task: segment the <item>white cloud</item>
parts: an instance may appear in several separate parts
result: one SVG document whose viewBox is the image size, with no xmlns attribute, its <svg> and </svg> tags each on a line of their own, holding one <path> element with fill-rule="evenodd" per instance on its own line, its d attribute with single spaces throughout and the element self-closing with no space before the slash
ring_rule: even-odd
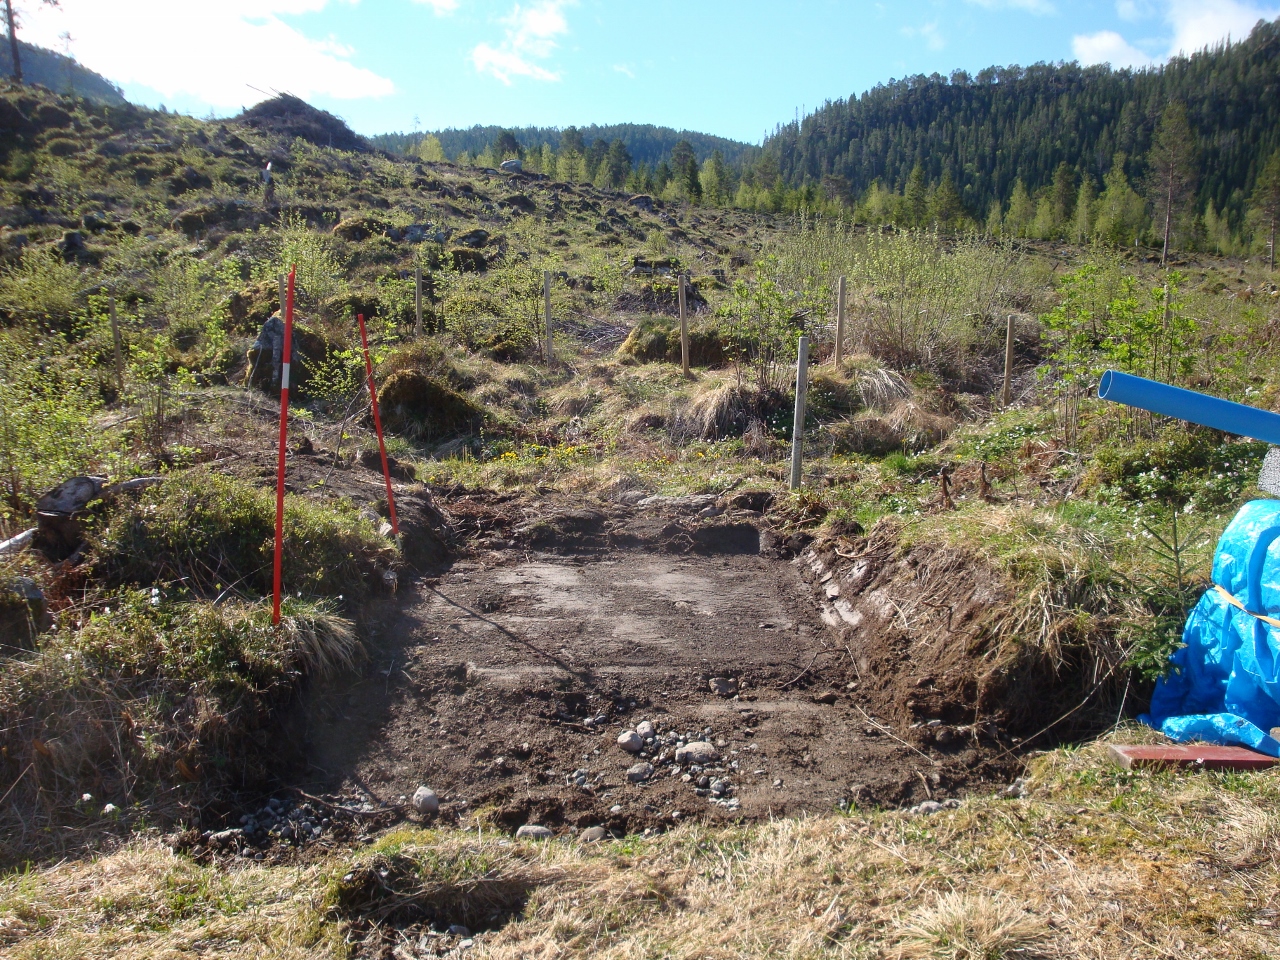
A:
<svg viewBox="0 0 1280 960">
<path fill-rule="evenodd" d="M 1120 19 L 1131 22 L 1136 22 L 1150 17 L 1156 12 L 1152 0 L 1116 0 L 1116 13 Z"/>
<path fill-rule="evenodd" d="M 413 0 L 413 2 L 425 5 L 430 6 L 438 16 L 450 13 L 458 8 L 459 4 L 458 0 Z"/>
<path fill-rule="evenodd" d="M 1271 20 L 1280 15 L 1280 10 L 1264 8 L 1251 3 L 1243 3 L 1238 0 L 1170 0 L 1165 19 L 1173 29 L 1174 36 L 1168 52 L 1169 56 L 1192 54 L 1207 46 L 1212 46 L 1228 38 L 1234 41 L 1245 40 L 1259 19 Z"/>
<path fill-rule="evenodd" d="M 557 47 L 556 37 L 568 32 L 568 25 L 562 9 L 573 0 L 541 0 L 526 8 L 517 4 L 509 15 L 501 21 L 505 27 L 505 37 L 496 47 L 486 43 L 480 43 L 472 50 L 472 60 L 478 72 L 487 72 L 503 83 L 509 85 L 513 76 L 522 76 L 545 81 L 557 81 L 561 76 L 533 61 L 548 59 Z"/>
<path fill-rule="evenodd" d="M 1049 0 L 966 0 L 970 3 L 990 10 L 1011 9 L 1017 9 L 1039 15 L 1051 15 L 1057 12 L 1055 5 Z"/>
<path fill-rule="evenodd" d="M 901 31 L 903 35 L 909 38 L 921 38 L 930 50 L 937 51 L 942 50 L 946 44 L 946 40 L 941 32 L 937 21 L 929 21 L 918 27 L 903 27 Z"/>
<path fill-rule="evenodd" d="M 73 54 L 81 63 L 118 83 L 145 86 L 168 98 L 190 96 L 215 108 L 230 109 L 262 99 L 263 92 L 286 91 L 305 98 L 320 94 L 342 99 L 384 96 L 394 92 L 393 81 L 350 62 L 354 51 L 334 38 L 315 39 L 284 22 L 280 16 L 320 11 L 330 0 L 220 0 L 216 3 L 175 3 L 171 0 L 63 0 L 57 9 L 33 4 L 26 19 L 26 40 L 61 50 L 60 34 L 70 31 Z"/>
<path fill-rule="evenodd" d="M 1149 66 L 1155 62 L 1152 57 L 1128 43 L 1121 35 L 1113 31 L 1100 31 L 1092 34 L 1074 36 L 1072 42 L 1074 57 L 1085 66 L 1106 63 L 1116 68 Z"/>
<path fill-rule="evenodd" d="M 625 64 L 615 64 L 612 66 L 612 70 L 634 80 L 636 75 L 632 68 Z"/>
<path fill-rule="evenodd" d="M 1115 67 L 1138 67 L 1152 65 L 1177 55 L 1189 55 L 1227 40 L 1238 41 L 1245 39 L 1259 20 L 1272 20 L 1280 15 L 1280 9 L 1268 8 L 1240 0 L 1164 0 L 1158 5 L 1150 0 L 1117 0 L 1117 13 L 1122 19 L 1137 20 L 1152 16 L 1158 7 L 1163 7 L 1163 19 L 1170 31 L 1164 56 L 1155 57 L 1132 45 L 1116 32 L 1106 31 L 1073 37 L 1073 48 L 1076 58 L 1084 64 L 1109 63 Z M 1148 46 L 1154 47 L 1162 41 L 1152 41 Z"/>
</svg>

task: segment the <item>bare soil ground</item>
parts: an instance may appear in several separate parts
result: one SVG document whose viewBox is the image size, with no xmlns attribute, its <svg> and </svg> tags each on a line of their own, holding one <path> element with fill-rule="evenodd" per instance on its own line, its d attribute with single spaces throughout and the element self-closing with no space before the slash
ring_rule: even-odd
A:
<svg viewBox="0 0 1280 960">
<path fill-rule="evenodd" d="M 617 832 L 657 829 L 691 818 L 737 819 L 831 810 L 843 804 L 899 806 L 1007 784 L 1021 763 L 992 732 L 972 722 L 972 705 L 916 669 L 890 622 L 855 627 L 830 604 L 830 579 L 812 586 L 814 551 L 791 558 L 795 545 L 780 541 L 752 510 L 720 512 L 697 498 L 658 498 L 635 505 L 543 503 L 537 510 L 510 498 L 476 493 L 441 501 L 456 525 L 481 536 L 442 575 L 404 584 L 377 624 L 369 668 L 359 682 L 314 691 L 306 710 L 309 789 L 359 794 L 394 805 L 424 784 L 439 793 L 445 819 L 486 810 L 508 830 L 530 822 L 558 829 L 602 826 Z M 647 720 L 657 729 L 639 757 L 620 749 L 616 738 Z M 719 758 L 700 765 L 676 761 L 679 744 L 710 741 Z M 720 696 L 711 690 L 712 678 L 736 680 L 738 692 Z M 627 773 L 636 763 L 651 763 L 653 773 L 636 783 Z M 930 718 L 911 713 L 916 701 L 933 705 Z"/>
</svg>

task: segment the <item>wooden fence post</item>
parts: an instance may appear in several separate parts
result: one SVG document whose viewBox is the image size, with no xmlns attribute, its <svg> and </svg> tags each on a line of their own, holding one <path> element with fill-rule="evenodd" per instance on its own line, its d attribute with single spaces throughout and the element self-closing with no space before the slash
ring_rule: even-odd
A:
<svg viewBox="0 0 1280 960">
<path fill-rule="evenodd" d="M 686 276 L 681 272 L 678 276 L 678 297 L 682 366 L 682 372 L 685 377 L 690 377 L 690 354 L 687 319 L 686 296 Z"/>
<path fill-rule="evenodd" d="M 109 298 L 109 315 L 114 351 L 114 363 L 117 386 L 117 395 L 118 401 L 122 401 L 124 392 L 124 367 L 121 334 L 119 330 L 115 297 L 112 294 Z"/>
<path fill-rule="evenodd" d="M 415 267 L 415 315 L 414 338 L 417 339 L 421 337 L 422 323 L 422 274 L 421 267 Z"/>
<path fill-rule="evenodd" d="M 803 443 L 808 383 L 809 340 L 807 336 L 802 335 L 799 339 L 796 382 L 795 405 L 789 489 L 794 490 L 801 488 L 802 474 Z"/>
<path fill-rule="evenodd" d="M 546 345 L 545 349 L 546 359 L 548 363 L 554 362 L 554 349 L 552 333 L 551 282 L 551 271 L 544 271 L 543 282 Z"/>
<path fill-rule="evenodd" d="M 834 362 L 837 367 L 843 362 L 844 352 L 846 300 L 846 280 L 845 276 L 839 276 L 838 284 L 836 334 L 834 358 Z"/>
<path fill-rule="evenodd" d="M 1009 314 L 1007 320 L 1002 400 L 1002 406 L 1008 407 L 1011 402 L 1011 380 L 1013 361 L 1013 336 L 1014 316 Z"/>
</svg>

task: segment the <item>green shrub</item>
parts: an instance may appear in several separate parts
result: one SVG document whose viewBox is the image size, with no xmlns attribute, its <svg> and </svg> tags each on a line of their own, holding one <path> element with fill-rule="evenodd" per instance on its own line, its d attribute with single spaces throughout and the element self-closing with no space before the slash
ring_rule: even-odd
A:
<svg viewBox="0 0 1280 960">
<path fill-rule="evenodd" d="M 258 597 L 271 591 L 275 506 L 273 492 L 231 477 L 197 469 L 166 479 L 112 518 L 97 543 L 100 567 L 112 582 L 127 584 L 181 583 L 201 596 L 217 595 L 227 591 Z M 376 565 L 392 558 L 394 547 L 346 500 L 321 503 L 289 494 L 285 504 L 283 580 L 287 592 L 358 600 L 364 597 Z"/>
</svg>

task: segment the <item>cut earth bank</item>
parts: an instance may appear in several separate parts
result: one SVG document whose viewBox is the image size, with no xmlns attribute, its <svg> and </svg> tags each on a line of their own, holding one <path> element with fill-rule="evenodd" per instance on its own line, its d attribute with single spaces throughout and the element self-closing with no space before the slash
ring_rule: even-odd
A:
<svg viewBox="0 0 1280 960">
<path fill-rule="evenodd" d="M 314 689 L 305 710 L 306 790 L 359 796 L 404 809 L 420 785 L 436 792 L 446 821 L 484 812 L 507 830 L 530 824 L 570 830 L 601 826 L 620 833 L 674 825 L 688 819 L 734 819 L 928 802 L 1005 786 L 1019 771 L 1018 740 L 1041 725 L 1055 698 L 1040 696 L 1041 710 L 1011 711 L 1007 672 L 994 664 L 985 629 L 1004 598 L 993 574 L 959 552 L 917 548 L 901 556 L 888 529 L 822 543 L 777 534 L 762 520 L 769 494 L 631 498 L 588 506 L 542 500 L 536 512 L 515 497 L 480 492 L 438 500 L 454 524 L 482 532 L 443 574 L 405 585 L 370 626 L 370 664 L 361 679 Z"/>
</svg>

